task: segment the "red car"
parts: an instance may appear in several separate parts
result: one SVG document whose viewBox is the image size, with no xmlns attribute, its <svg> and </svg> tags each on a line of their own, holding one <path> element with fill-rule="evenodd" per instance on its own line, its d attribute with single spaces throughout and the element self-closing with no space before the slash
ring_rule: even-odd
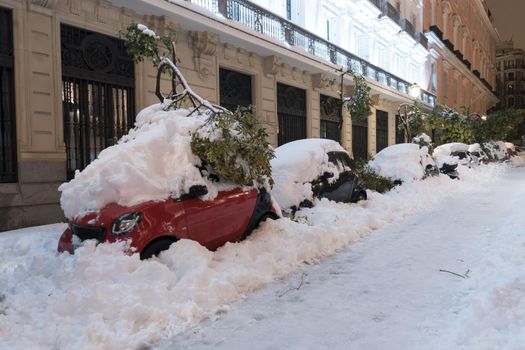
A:
<svg viewBox="0 0 525 350">
<path fill-rule="evenodd" d="M 210 250 L 214 250 L 227 242 L 235 242 L 245 238 L 263 221 L 269 218 L 274 219 L 278 217 L 272 205 L 271 196 L 263 189 L 253 189 L 245 191 L 239 188 L 220 192 L 215 199 L 207 201 L 198 198 L 208 193 L 206 186 L 198 185 L 191 187 L 189 193 L 177 199 L 170 198 L 160 202 L 150 201 L 129 207 L 124 207 L 113 203 L 108 205 L 98 213 L 89 214 L 77 220 L 72 221 L 59 240 L 58 251 L 73 253 L 77 245 L 84 240 L 94 239 L 100 242 L 113 242 L 127 239 L 140 255 L 141 259 L 146 259 L 158 254 L 179 239 L 190 239 L 196 241 Z"/>
</svg>

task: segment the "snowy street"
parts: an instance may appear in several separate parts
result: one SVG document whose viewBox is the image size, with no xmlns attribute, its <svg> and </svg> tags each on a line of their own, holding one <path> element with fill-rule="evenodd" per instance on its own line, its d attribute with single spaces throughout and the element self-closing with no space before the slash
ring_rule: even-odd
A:
<svg viewBox="0 0 525 350">
<path fill-rule="evenodd" d="M 169 349 L 445 349 L 523 349 L 525 342 L 525 274 L 523 269 L 525 248 L 525 168 L 511 170 L 489 186 L 461 194 L 454 194 L 412 216 L 387 226 L 335 256 L 296 272 L 283 280 L 253 294 L 214 321 L 207 321 L 176 339 Z"/>
<path fill-rule="evenodd" d="M 285 219 L 265 222 L 248 240 L 224 246 L 213 253 L 191 240 L 180 240 L 158 258 L 142 261 L 137 254 L 130 256 L 123 254 L 124 244 L 99 244 L 89 240 L 72 255 L 55 253 L 58 239 L 66 224 L 57 224 L 0 233 L 0 349 L 17 349 L 327 349 L 520 349 L 525 342 L 525 276 L 523 267 L 525 207 L 525 168 L 496 163 L 470 169 L 462 167 L 459 182 L 442 175 L 402 185 L 383 195 L 370 192 L 368 200 L 353 205 L 320 200 L 313 208 L 300 210 L 298 222 Z"/>
</svg>

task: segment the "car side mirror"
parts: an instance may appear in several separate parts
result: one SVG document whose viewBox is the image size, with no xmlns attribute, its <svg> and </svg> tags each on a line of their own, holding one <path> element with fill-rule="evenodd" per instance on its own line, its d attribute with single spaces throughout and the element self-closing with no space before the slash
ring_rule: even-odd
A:
<svg viewBox="0 0 525 350">
<path fill-rule="evenodd" d="M 194 185 L 189 188 L 188 195 L 189 197 L 194 198 L 206 195 L 207 193 L 208 195 L 208 190 L 206 186 L 204 185 Z"/>
<path fill-rule="evenodd" d="M 174 198 L 175 201 L 178 201 L 191 199 L 199 197 L 208 194 L 208 190 L 206 186 L 204 185 L 194 185 L 190 187 L 188 192 L 182 195 L 178 198 Z"/>
</svg>

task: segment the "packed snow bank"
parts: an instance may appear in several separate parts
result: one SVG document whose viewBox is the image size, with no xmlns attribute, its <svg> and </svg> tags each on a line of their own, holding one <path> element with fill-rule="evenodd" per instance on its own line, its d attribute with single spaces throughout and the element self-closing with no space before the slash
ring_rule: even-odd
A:
<svg viewBox="0 0 525 350">
<path fill-rule="evenodd" d="M 425 175 L 425 167 L 428 165 L 434 166 L 434 162 L 428 152 L 428 147 L 421 147 L 416 144 L 397 144 L 388 147 L 380 151 L 368 164 L 375 172 L 384 177 L 390 178 L 394 180 L 400 180 L 403 182 L 409 182 L 422 179 Z"/>
<path fill-rule="evenodd" d="M 312 200 L 313 196 L 311 182 L 327 171 L 335 175 L 330 180 L 335 181 L 343 170 L 350 170 L 348 169 L 339 169 L 332 163 L 328 161 L 328 152 L 347 152 L 339 143 L 326 139 L 305 139 L 287 143 L 275 149 L 275 158 L 271 160 L 273 183 L 272 195 L 282 208 L 287 208 L 297 205 L 305 199 Z"/>
<path fill-rule="evenodd" d="M 229 304 L 260 287 L 295 270 L 305 263 L 312 263 L 323 257 L 334 254 L 374 230 L 417 211 L 449 196 L 476 190 L 488 183 L 507 167 L 502 164 L 492 164 L 480 170 L 464 168 L 460 181 L 454 181 L 445 176 L 431 177 L 424 181 L 408 183 L 385 194 L 370 193 L 369 200 L 354 204 L 344 204 L 321 200 L 311 209 L 300 210 L 297 215 L 304 217 L 300 223 L 285 219 L 265 222 L 248 240 L 234 244 L 228 244 L 212 253 L 192 241 L 182 240 L 176 243 L 158 259 L 140 261 L 138 255 L 128 256 L 122 253 L 123 244 L 102 244 L 98 246 L 91 242 L 78 249 L 74 255 L 55 253 L 57 241 L 65 225 L 48 228 L 34 228 L 30 234 L 15 233 L 0 235 L 0 296 L 0 349 L 145 349 L 169 339 L 206 318 L 213 318 L 226 310 Z"/>
<path fill-rule="evenodd" d="M 61 196 L 61 205 L 66 217 L 70 219 L 82 216 L 88 212 L 97 212 L 109 203 L 117 203 L 123 206 L 135 205 L 148 200 L 162 200 L 171 195 L 177 197 L 186 192 L 192 185 L 201 184 L 207 185 L 209 192 L 207 198 L 213 198 L 219 189 L 216 184 L 203 177 L 197 167 L 201 160 L 191 152 L 191 134 L 206 122 L 207 115 L 194 113 L 191 117 L 187 117 L 189 110 L 180 109 L 164 111 L 163 108 L 171 101 L 167 101 L 163 104 L 157 104 L 144 109 L 138 114 L 134 128 L 115 145 L 103 150 L 96 159 L 81 172 L 77 172 L 73 180 L 60 186 Z"/>
</svg>

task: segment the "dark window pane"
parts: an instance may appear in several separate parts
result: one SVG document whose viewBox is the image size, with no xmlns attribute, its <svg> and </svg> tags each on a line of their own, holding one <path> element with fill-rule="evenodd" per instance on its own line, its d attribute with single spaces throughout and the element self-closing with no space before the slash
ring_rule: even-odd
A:
<svg viewBox="0 0 525 350">
<path fill-rule="evenodd" d="M 220 105 L 234 112 L 239 106 L 246 107 L 252 105 L 252 80 L 251 76 L 222 68 L 219 71 L 220 93 Z"/>
</svg>

